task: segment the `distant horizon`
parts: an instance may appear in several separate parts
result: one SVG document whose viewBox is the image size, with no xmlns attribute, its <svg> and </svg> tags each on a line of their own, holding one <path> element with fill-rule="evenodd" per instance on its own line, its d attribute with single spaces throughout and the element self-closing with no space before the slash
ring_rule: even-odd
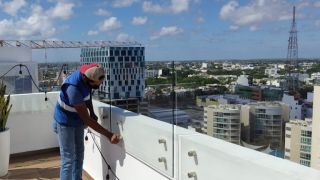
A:
<svg viewBox="0 0 320 180">
<path fill-rule="evenodd" d="M 160 60 L 144 61 L 147 62 L 173 62 L 171 61 L 180 62 L 199 62 L 204 61 L 206 62 L 215 61 L 219 62 L 224 61 L 259 61 L 263 60 L 273 62 L 271 61 L 279 60 L 282 62 L 288 61 L 288 59 L 286 58 L 262 58 L 260 59 L 222 59 L 204 60 L 169 60 Z M 80 63 L 80 59 L 79 61 L 46 61 L 48 62 L 33 61 L 41 64 L 50 63 Z M 299 58 L 298 61 L 320 61 L 320 58 Z"/>
</svg>

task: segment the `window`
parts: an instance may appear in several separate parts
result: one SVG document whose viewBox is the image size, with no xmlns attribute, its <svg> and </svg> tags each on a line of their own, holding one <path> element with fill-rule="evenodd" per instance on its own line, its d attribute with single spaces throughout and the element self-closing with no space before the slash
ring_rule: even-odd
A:
<svg viewBox="0 0 320 180">
<path fill-rule="evenodd" d="M 311 151 L 311 146 L 305 145 L 301 145 L 300 148 L 301 151 L 308 152 L 310 153 Z"/>
<path fill-rule="evenodd" d="M 300 153 L 300 158 L 303 159 L 310 160 L 311 159 L 311 155 L 307 153 Z"/>
<path fill-rule="evenodd" d="M 310 137 L 312 136 L 312 132 L 311 131 L 307 131 L 303 130 L 301 132 L 301 136 Z"/>
<path fill-rule="evenodd" d="M 300 164 L 303 165 L 310 167 L 310 161 L 302 160 L 300 160 Z"/>
<path fill-rule="evenodd" d="M 311 145 L 311 138 L 303 137 L 301 137 L 301 143 L 304 144 Z"/>
<path fill-rule="evenodd" d="M 285 152 L 290 152 L 290 149 L 287 149 L 286 147 Z"/>
</svg>

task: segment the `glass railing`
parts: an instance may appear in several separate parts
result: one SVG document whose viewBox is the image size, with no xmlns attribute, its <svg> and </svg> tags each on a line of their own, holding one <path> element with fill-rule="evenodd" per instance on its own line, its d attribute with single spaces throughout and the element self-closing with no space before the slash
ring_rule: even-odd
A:
<svg viewBox="0 0 320 180">
<path fill-rule="evenodd" d="M 265 164 L 282 164 L 285 170 L 294 173 L 293 168 L 303 168 L 298 173 L 311 172 L 309 177 L 318 176 L 317 172 L 305 169 L 296 164 L 289 163 L 255 151 L 228 142 L 240 143 L 228 136 L 241 137 L 241 131 L 233 131 L 226 136 L 219 134 L 214 128 L 218 129 L 209 113 L 205 113 L 203 108 L 196 105 L 196 96 L 229 93 L 219 85 L 219 81 L 213 77 L 210 78 L 204 73 L 192 69 L 202 69 L 191 63 L 169 62 L 162 62 L 157 65 L 148 65 L 144 68 L 139 68 L 131 74 L 125 69 L 118 73 L 110 68 L 106 68 L 106 82 L 94 94 L 94 107 L 99 117 L 99 122 L 111 131 L 121 133 L 124 142 L 120 146 L 124 151 L 152 168 L 166 177 L 177 179 L 188 179 L 192 178 L 205 179 L 212 176 L 212 169 L 218 170 L 214 179 L 234 179 L 229 169 L 239 169 L 244 172 L 248 171 L 252 173 L 242 173 L 236 178 L 260 179 L 264 177 L 268 177 L 268 173 L 275 174 L 275 178 L 289 179 L 295 177 L 290 174 L 279 173 L 280 166 L 269 167 Z M 55 97 L 47 93 L 49 101 L 44 104 L 36 102 L 46 98 L 43 91 L 37 98 L 25 95 L 17 95 L 26 98 L 19 102 L 13 101 L 16 107 L 29 115 L 38 111 L 50 112 L 47 117 L 43 115 L 39 117 L 52 118 L 55 101 Z M 220 128 L 240 129 L 239 123 L 232 120 L 227 122 L 230 126 L 224 126 Z M 100 142 L 103 152 L 108 152 L 108 146 L 105 139 L 101 138 Z M 157 71 L 147 77 L 143 72 L 147 70 L 159 70 L 162 69 L 162 75 L 157 74 Z M 43 88 L 49 86 L 48 90 L 54 89 L 42 81 Z M 219 139 L 211 136 L 220 135 Z M 280 134 L 272 134 L 280 138 Z M 204 123 L 205 116 L 208 122 Z M 201 130 L 208 131 L 207 134 Z M 145 82 L 140 81 L 145 78 Z"/>
<path fill-rule="evenodd" d="M 39 150 L 58 147 L 57 139 L 52 127 L 53 121 L 53 117 L 54 109 L 56 104 L 58 92 L 49 92 L 46 97 L 44 93 L 24 94 L 19 94 L 11 95 L 10 102 L 12 104 L 12 108 L 7 122 L 7 126 L 10 130 L 11 136 L 11 154 L 22 153 L 30 151 L 37 151 Z"/>
</svg>

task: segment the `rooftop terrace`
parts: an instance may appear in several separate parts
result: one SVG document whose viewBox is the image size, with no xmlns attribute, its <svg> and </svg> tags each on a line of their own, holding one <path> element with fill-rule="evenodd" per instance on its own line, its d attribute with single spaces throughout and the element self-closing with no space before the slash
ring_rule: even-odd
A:
<svg viewBox="0 0 320 180">
<path fill-rule="evenodd" d="M 144 116 L 137 114 L 96 101 L 94 101 L 94 108 L 99 117 L 99 122 L 105 127 L 122 135 L 123 141 L 117 145 L 112 145 L 103 137 L 98 134 L 89 137 L 88 141 L 85 141 L 85 148 L 84 171 L 94 179 L 105 179 L 108 169 L 101 156 L 98 149 L 93 140 L 95 140 L 113 171 L 120 180 L 162 180 L 166 179 L 177 180 L 209 180 L 213 179 L 226 180 L 232 180 L 236 179 L 245 180 L 320 180 L 320 171 L 252 150 L 205 135 L 201 134 Z M 13 108 L 8 121 L 8 126 L 11 132 L 11 155 L 24 153 L 25 157 L 10 158 L 10 172 L 6 179 L 57 179 L 59 175 L 59 157 L 56 151 L 49 153 L 41 154 L 39 150 L 44 151 L 58 147 L 57 139 L 51 128 L 53 112 L 58 92 L 48 93 L 48 101 L 44 101 L 45 97 L 43 93 L 12 95 Z M 29 152 L 33 152 L 34 156 L 28 157 Z M 110 173 L 111 180 L 117 178 Z M 86 174 L 84 178 L 89 178 Z"/>
</svg>

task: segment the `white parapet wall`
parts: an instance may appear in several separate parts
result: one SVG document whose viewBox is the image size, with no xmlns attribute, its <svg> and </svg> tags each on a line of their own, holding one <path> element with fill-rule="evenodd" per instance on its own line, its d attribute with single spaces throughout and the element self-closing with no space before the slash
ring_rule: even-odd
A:
<svg viewBox="0 0 320 180">
<path fill-rule="evenodd" d="M 118 145 L 111 145 L 105 137 L 102 137 L 98 134 L 93 135 L 98 146 L 112 169 L 121 180 L 163 180 L 167 179 L 182 180 L 188 180 L 192 179 L 203 180 L 210 180 L 214 179 L 225 180 L 232 180 L 236 179 L 243 180 L 320 180 L 320 171 L 252 150 L 211 137 L 168 124 L 145 116 L 136 114 L 131 112 L 96 101 L 94 101 L 94 108 L 99 118 L 99 123 L 114 132 L 118 132 L 122 135 L 123 139 Z M 58 93 L 48 93 L 49 101 L 44 101 L 44 93 L 13 95 L 11 103 L 13 104 L 12 113 L 8 120 L 8 126 L 11 130 L 11 154 L 45 149 L 59 146 L 56 137 L 57 136 L 53 133 L 52 126 L 54 107 Z M 106 179 L 106 175 L 108 171 L 107 165 L 104 162 L 101 155 L 90 134 L 88 134 L 88 141 L 85 141 L 85 150 L 84 169 L 96 180 Z M 110 179 L 115 179 L 110 171 Z"/>
<path fill-rule="evenodd" d="M 205 180 L 217 179 L 222 180 L 231 180 L 235 179 L 246 180 L 307 180 L 316 180 L 320 179 L 320 171 L 305 166 L 249 149 L 211 137 L 191 131 L 141 115 L 140 115 L 95 101 L 94 104 L 95 110 L 99 115 L 101 124 L 115 132 L 119 132 L 123 137 L 123 141 L 118 145 L 111 145 L 106 138 L 99 138 L 99 136 L 94 136 L 102 150 L 102 154 L 107 157 L 107 161 L 111 164 L 111 168 L 115 170 L 120 179 L 127 180 L 135 179 L 144 180 L 164 178 L 180 180 L 188 180 L 192 179 Z M 102 160 L 98 150 L 92 142 L 91 135 L 86 143 L 85 170 L 96 179 L 103 179 L 107 171 L 107 167 Z M 144 171 L 147 175 L 150 169 L 145 167 L 151 167 L 154 176 L 144 176 Z M 140 168 L 135 168 L 134 163 L 138 163 Z M 166 164 L 163 161 L 159 162 L 159 158 L 165 159 Z"/>
<path fill-rule="evenodd" d="M 32 94 L 27 94 L 11 95 L 11 104 L 13 105 L 8 120 L 7 125 L 10 129 L 11 137 L 11 154 L 26 152 L 58 147 L 58 142 L 55 134 L 52 127 L 54 109 L 58 93 L 48 93 L 48 101 L 45 101 L 45 97 L 44 93 L 36 93 Z"/>
</svg>

